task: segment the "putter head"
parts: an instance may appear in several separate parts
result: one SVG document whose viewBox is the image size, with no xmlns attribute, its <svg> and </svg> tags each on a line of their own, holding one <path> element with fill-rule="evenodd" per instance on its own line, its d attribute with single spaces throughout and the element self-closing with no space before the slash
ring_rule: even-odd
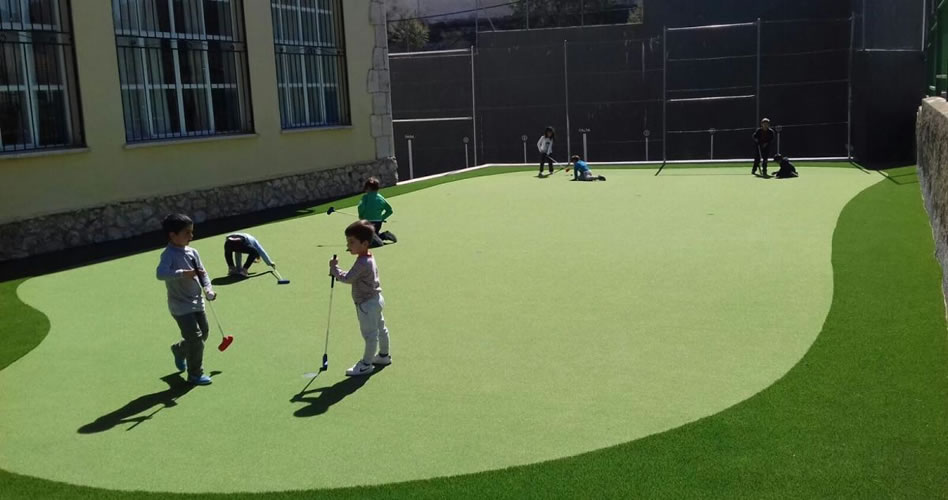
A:
<svg viewBox="0 0 948 500">
<path fill-rule="evenodd" d="M 282 285 L 290 284 L 290 280 L 284 279 L 280 280 L 278 280 L 277 284 Z"/>
<path fill-rule="evenodd" d="M 234 340 L 234 336 L 228 335 L 223 337 L 221 342 L 219 346 L 218 347 L 219 351 L 223 352 L 224 351 L 229 347 Z"/>
<path fill-rule="evenodd" d="M 334 207 L 330 206 L 327 211 L 327 215 L 331 215 L 335 211 Z"/>
<path fill-rule="evenodd" d="M 324 371 L 328 370 L 329 363 L 328 360 L 328 355 L 324 354 L 322 362 L 322 367 L 321 365 L 320 371 Z"/>
</svg>

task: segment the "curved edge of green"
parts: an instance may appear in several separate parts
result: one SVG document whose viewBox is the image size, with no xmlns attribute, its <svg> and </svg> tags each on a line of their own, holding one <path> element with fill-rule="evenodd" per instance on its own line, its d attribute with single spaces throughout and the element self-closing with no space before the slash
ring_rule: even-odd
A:
<svg viewBox="0 0 948 500">
<path fill-rule="evenodd" d="M 467 475 L 368 487 L 247 494 L 176 494 L 116 491 L 77 486 L 0 471 L 0 489 L 6 498 L 251 498 L 261 500 L 318 498 L 478 498 L 621 497 L 680 498 L 703 497 L 754 498 L 899 496 L 910 498 L 932 498 L 948 496 L 948 434 L 941 431 L 948 426 L 948 353 L 940 270 L 934 259 L 930 227 L 916 186 L 879 182 L 853 198 L 841 212 L 833 238 L 834 296 L 821 333 L 802 360 L 781 379 L 753 397 L 715 415 L 640 440 L 553 461 Z M 22 281 L 0 284 L 0 305 L 27 310 L 12 292 Z M 498 172 L 473 171 L 471 176 L 435 179 L 435 184 Z M 32 309 L 34 321 L 40 314 L 40 330 L 48 330 L 48 322 L 43 314 Z M 389 197 L 429 186 L 421 184 L 404 191 L 386 193 Z"/>
</svg>

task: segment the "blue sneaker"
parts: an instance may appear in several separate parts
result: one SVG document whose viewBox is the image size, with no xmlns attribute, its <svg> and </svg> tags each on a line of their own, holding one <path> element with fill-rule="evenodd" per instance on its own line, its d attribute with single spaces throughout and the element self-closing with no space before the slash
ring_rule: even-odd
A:
<svg viewBox="0 0 948 500">
<path fill-rule="evenodd" d="M 208 385 L 212 384 L 212 380 L 209 376 L 205 375 L 201 375 L 200 377 L 189 377 L 187 382 L 197 385 Z"/>
<path fill-rule="evenodd" d="M 174 359 L 174 363 L 179 373 L 186 371 L 187 365 L 186 358 L 179 357 L 176 351 L 174 346 L 172 346 L 171 349 Z"/>
</svg>

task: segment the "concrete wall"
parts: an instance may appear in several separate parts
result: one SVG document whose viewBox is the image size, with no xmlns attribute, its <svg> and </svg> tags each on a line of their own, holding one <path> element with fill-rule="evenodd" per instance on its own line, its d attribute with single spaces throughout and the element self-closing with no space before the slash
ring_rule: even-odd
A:
<svg viewBox="0 0 948 500">
<path fill-rule="evenodd" d="M 933 231 L 937 258 L 943 270 L 943 290 L 948 298 L 948 104 L 942 97 L 924 99 L 918 114 L 916 130 L 916 138 L 918 146 L 918 173 L 925 207 L 929 215 Z"/>
<path fill-rule="evenodd" d="M 356 164 L 364 164 L 392 154 L 386 140 L 377 140 L 387 129 L 378 117 L 374 133 L 372 129 L 372 116 L 391 116 L 373 111 L 378 107 L 390 106 L 386 98 L 378 97 L 380 69 L 374 60 L 379 43 L 376 39 L 379 11 L 380 0 L 347 0 L 343 2 L 352 127 L 285 132 L 281 130 L 270 5 L 267 0 L 244 0 L 246 34 L 255 134 L 236 137 L 126 145 L 111 0 L 84 0 L 72 2 L 75 48 L 87 148 L 62 154 L 0 155 L 0 224 L 73 210 L 99 207 L 106 204 L 179 194 L 184 192 L 253 182 Z M 375 80 L 375 92 L 370 93 L 370 78 Z"/>
</svg>

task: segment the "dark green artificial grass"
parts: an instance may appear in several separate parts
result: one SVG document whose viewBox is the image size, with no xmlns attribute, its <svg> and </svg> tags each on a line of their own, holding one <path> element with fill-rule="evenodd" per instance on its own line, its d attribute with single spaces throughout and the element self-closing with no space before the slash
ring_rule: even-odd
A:
<svg viewBox="0 0 948 500">
<path fill-rule="evenodd" d="M 723 412 L 673 430 L 630 443 L 551 462 L 463 476 L 372 487 L 325 491 L 235 495 L 248 498 L 440 498 L 444 497 L 511 498 L 581 497 L 748 498 L 806 498 L 871 497 L 948 498 L 948 355 L 940 272 L 932 256 L 931 233 L 916 184 L 882 181 L 853 199 L 842 212 L 833 240 L 834 300 L 822 332 L 804 359 L 781 380 L 754 397 Z M 19 280 L 0 284 L 1 369 L 40 342 L 49 328 L 44 316 L 15 299 Z M 179 495 L 117 492 L 62 484 L 0 471 L 0 495 L 4 498 L 210 498 L 224 495 Z M 421 183 L 388 189 L 387 196 L 428 186 Z M 209 462 L 204 473 L 213 474 L 216 463 Z M 487 175 L 493 172 L 480 170 L 468 174 Z M 443 178 L 428 182 L 439 183 L 455 179 Z M 300 464 L 300 474 L 306 474 L 306 464 Z M 335 201 L 337 208 L 351 205 Z"/>
</svg>

